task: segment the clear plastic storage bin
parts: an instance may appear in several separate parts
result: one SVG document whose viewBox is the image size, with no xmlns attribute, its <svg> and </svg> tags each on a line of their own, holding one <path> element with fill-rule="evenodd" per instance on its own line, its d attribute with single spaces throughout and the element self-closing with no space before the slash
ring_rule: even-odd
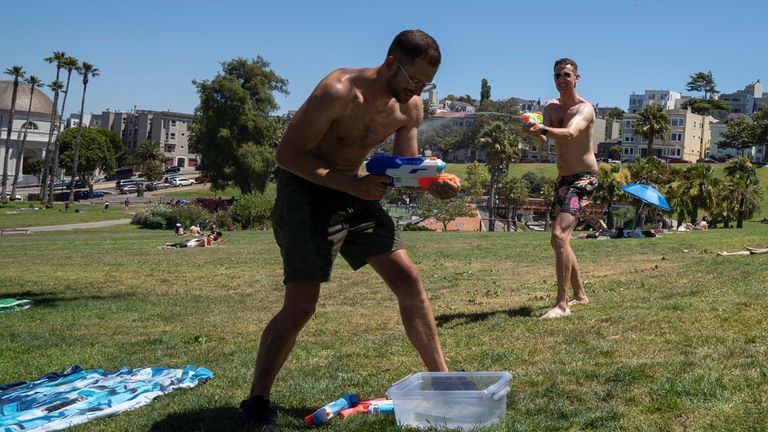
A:
<svg viewBox="0 0 768 432">
<path fill-rule="evenodd" d="M 390 387 L 385 394 L 394 402 L 396 420 L 399 425 L 421 428 L 434 427 L 460 428 L 466 431 L 482 426 L 487 426 L 498 422 L 505 416 L 507 397 L 510 389 L 507 385 L 512 376 L 507 372 L 422 372 L 405 377 Z"/>
</svg>

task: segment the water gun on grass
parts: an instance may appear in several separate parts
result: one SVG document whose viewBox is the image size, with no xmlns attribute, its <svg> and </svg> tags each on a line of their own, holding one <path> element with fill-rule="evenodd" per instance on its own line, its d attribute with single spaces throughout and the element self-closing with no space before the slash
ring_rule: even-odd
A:
<svg viewBox="0 0 768 432">
<path fill-rule="evenodd" d="M 345 419 L 353 415 L 358 414 L 387 415 L 394 414 L 394 405 L 393 401 L 386 398 L 376 398 L 361 401 L 353 407 L 341 411 L 339 415 L 340 418 Z"/>
<path fill-rule="evenodd" d="M 313 413 L 305 417 L 304 421 L 307 426 L 319 426 L 327 423 L 330 419 L 339 415 L 343 410 L 351 408 L 357 405 L 359 401 L 358 395 L 353 394 L 345 394 L 340 398 L 320 408 Z"/>
<path fill-rule="evenodd" d="M 413 157 L 392 156 L 384 153 L 376 153 L 366 164 L 366 169 L 369 174 L 389 176 L 392 180 L 389 185 L 393 187 L 413 187 L 427 190 L 435 180 L 446 180 L 460 186 L 460 179 L 452 174 L 445 173 L 445 162 L 436 157 L 427 157 L 423 156 Z"/>
</svg>

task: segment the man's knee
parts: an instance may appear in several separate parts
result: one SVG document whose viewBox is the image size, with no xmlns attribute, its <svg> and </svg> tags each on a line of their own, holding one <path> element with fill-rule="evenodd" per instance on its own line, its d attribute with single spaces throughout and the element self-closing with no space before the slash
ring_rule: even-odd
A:
<svg viewBox="0 0 768 432">
<path fill-rule="evenodd" d="M 411 265 L 405 268 L 390 280 L 390 287 L 398 297 L 407 297 L 410 299 L 416 300 L 421 295 L 423 295 L 423 290 L 421 278 L 419 273 L 415 266 Z"/>
<path fill-rule="evenodd" d="M 551 239 L 551 244 L 554 249 L 564 248 L 569 245 L 570 237 L 567 231 L 562 229 L 559 227 L 555 227 L 552 232 Z"/>
</svg>

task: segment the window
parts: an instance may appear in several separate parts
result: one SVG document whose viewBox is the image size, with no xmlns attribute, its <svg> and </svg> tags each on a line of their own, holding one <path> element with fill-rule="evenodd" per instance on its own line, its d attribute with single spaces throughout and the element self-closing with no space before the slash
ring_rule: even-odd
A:
<svg viewBox="0 0 768 432">
<path fill-rule="evenodd" d="M 674 118 L 670 119 L 670 125 L 674 127 L 680 127 L 684 126 L 684 119 L 680 118 Z"/>
<path fill-rule="evenodd" d="M 624 148 L 623 150 L 623 154 L 626 155 L 633 155 L 634 153 L 634 148 Z"/>
<path fill-rule="evenodd" d="M 166 144 L 164 147 L 164 152 L 169 153 L 174 153 L 176 150 L 176 146 L 173 144 Z"/>
<path fill-rule="evenodd" d="M 656 96 L 655 94 L 651 94 L 649 97 L 649 99 L 655 100 Z"/>
<path fill-rule="evenodd" d="M 625 120 L 624 123 L 624 127 L 626 128 L 630 128 L 631 126 L 631 121 L 629 120 Z"/>
<path fill-rule="evenodd" d="M 676 142 L 682 141 L 682 133 L 672 133 L 670 136 L 670 141 L 678 141 Z"/>
<path fill-rule="evenodd" d="M 176 133 L 170 133 L 170 140 L 175 140 L 176 138 Z"/>
<path fill-rule="evenodd" d="M 681 150 L 678 148 L 679 149 L 675 149 L 675 156 L 679 156 L 677 157 L 681 156 Z"/>
<path fill-rule="evenodd" d="M 21 129 L 34 130 L 38 130 L 38 126 L 35 123 L 30 121 L 25 123 L 21 126 Z"/>
<path fill-rule="evenodd" d="M 176 127 L 176 120 L 170 120 L 170 126 L 172 127 Z"/>
</svg>

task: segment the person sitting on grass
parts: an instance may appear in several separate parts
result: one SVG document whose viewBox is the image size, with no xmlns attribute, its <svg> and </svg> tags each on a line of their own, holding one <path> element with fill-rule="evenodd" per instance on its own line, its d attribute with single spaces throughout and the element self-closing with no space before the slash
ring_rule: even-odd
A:
<svg viewBox="0 0 768 432">
<path fill-rule="evenodd" d="M 717 256 L 725 257 L 734 256 L 745 256 L 759 254 L 768 254 L 768 247 L 764 248 L 755 248 L 744 245 L 746 250 L 742 251 L 732 252 L 717 252 Z"/>
</svg>

